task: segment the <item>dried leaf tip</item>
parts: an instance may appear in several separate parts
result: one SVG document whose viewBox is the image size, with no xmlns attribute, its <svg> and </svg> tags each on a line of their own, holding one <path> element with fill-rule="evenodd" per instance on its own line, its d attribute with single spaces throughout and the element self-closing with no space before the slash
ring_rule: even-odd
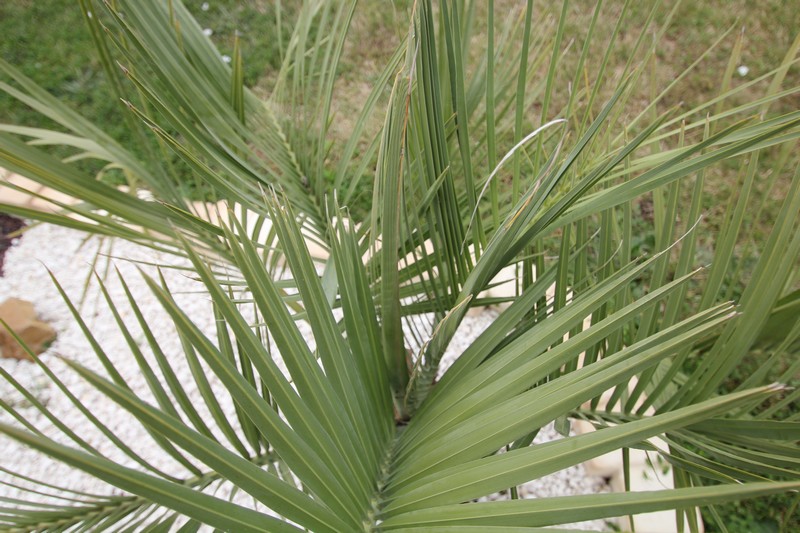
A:
<svg viewBox="0 0 800 533">
<path fill-rule="evenodd" d="M 774 382 L 766 386 L 766 389 L 771 392 L 778 392 L 787 391 L 793 388 L 785 384 L 777 382 Z"/>
</svg>

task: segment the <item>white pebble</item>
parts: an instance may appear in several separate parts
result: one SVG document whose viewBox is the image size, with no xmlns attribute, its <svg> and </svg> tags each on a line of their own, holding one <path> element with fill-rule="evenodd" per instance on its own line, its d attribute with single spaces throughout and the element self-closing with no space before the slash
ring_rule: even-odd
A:
<svg viewBox="0 0 800 533">
<path fill-rule="evenodd" d="M 126 242 L 91 239 L 84 243 L 84 233 L 60 227 L 43 224 L 31 229 L 7 252 L 4 277 L 0 277 L 0 301 L 15 296 L 32 301 L 40 316 L 57 330 L 58 336 L 42 358 L 75 396 L 91 408 L 94 414 L 152 464 L 176 476 L 186 472 L 158 446 L 138 422 L 74 373 L 54 355 L 58 354 L 105 375 L 104 369 L 49 278 L 45 266 L 50 268 L 75 303 L 79 301 L 90 266 L 98 252 L 102 254 L 97 270 L 103 272 L 103 256 L 152 263 L 187 265 L 184 260 Z M 119 268 L 135 298 L 191 399 L 213 432 L 219 433 L 194 384 L 190 368 L 183 360 L 180 342 L 166 313 L 157 301 L 131 261 L 113 259 L 113 265 Z M 0 365 L 31 391 L 63 422 L 111 459 L 130 464 L 130 460 L 103 436 L 98 429 L 81 414 L 35 364 L 0 358 Z M 117 369 L 136 393 L 148 402 L 155 402 L 140 370 L 94 283 L 81 306 L 81 314 Z M 3 466 L 24 475 L 45 480 L 57 479 L 60 485 L 76 490 L 105 494 L 122 494 L 119 490 L 80 472 L 45 458 L 13 440 L 0 436 Z M 602 478 L 587 476 L 581 464 L 520 486 L 520 497 L 527 498 L 605 492 L 609 489 Z M 215 339 L 215 323 L 208 295 L 185 271 L 167 268 L 162 270 L 178 303 L 211 339 Z M 450 365 L 498 315 L 495 309 L 466 316 L 442 360 L 443 368 Z M 73 445 L 6 382 L 0 378 L 0 398 L 12 404 L 31 422 L 57 441 Z M 147 352 L 147 344 L 112 268 L 112 274 L 106 281 L 106 286 L 137 343 Z M 237 427 L 233 404 L 224 388 L 210 373 L 209 378 L 223 409 Z M 550 424 L 539 432 L 535 443 L 562 438 Z M 0 483 L 0 498 L 34 497 Z M 600 530 L 607 529 L 603 520 L 580 523 L 575 528 Z M 298 325 L 312 350 L 315 343 L 310 328 L 303 321 Z M 253 500 L 239 490 L 236 503 L 253 506 Z M 10 415 L 0 411 L 0 422 L 16 424 Z M 508 495 L 498 493 L 482 499 L 508 499 Z M 416 326 L 423 330 L 427 317 L 418 317 Z M 152 267 L 140 265 L 149 275 L 157 274 Z M 227 493 L 231 486 L 220 487 L 220 495 Z M 7 474 L 0 474 L 0 481 L 8 478 Z M 277 364 L 286 371 L 278 356 Z"/>
</svg>

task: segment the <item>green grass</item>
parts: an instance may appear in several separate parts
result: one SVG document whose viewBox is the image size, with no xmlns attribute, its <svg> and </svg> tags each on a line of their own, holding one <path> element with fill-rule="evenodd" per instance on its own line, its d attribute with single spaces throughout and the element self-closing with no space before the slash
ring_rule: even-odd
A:
<svg viewBox="0 0 800 533">
<path fill-rule="evenodd" d="M 669 95 L 662 107 L 705 100 L 716 94 L 739 28 L 743 29 L 742 63 L 751 70 L 740 82 L 762 73 L 778 64 L 800 25 L 800 12 L 790 2 L 775 0 L 759 2 L 711 0 L 703 2 L 683 2 L 675 13 L 672 25 L 657 52 L 659 81 L 669 80 L 709 47 L 723 31 L 734 25 L 738 29 Z M 121 105 L 111 98 L 75 0 L 16 0 L 0 4 L 0 54 L 46 89 L 107 128 L 114 137 L 125 140 L 127 134 L 121 115 Z M 234 35 L 239 35 L 244 53 L 244 78 L 247 86 L 268 88 L 271 75 L 278 65 L 281 40 L 277 38 L 274 3 L 263 0 L 217 0 L 209 2 L 207 11 L 201 8 L 204 2 L 194 0 L 185 3 L 201 25 L 213 31 L 212 38 L 222 54 L 232 54 Z M 361 82 L 381 65 L 394 48 L 407 20 L 405 13 L 411 2 L 397 0 L 385 3 L 369 0 L 364 2 L 354 21 L 356 39 L 349 43 L 343 67 L 344 79 Z M 5 94 L 0 94 L 0 117 L 3 121 L 36 125 L 42 122 L 38 115 L 17 104 Z M 573 2 L 565 33 L 565 42 L 581 34 L 592 13 L 583 3 Z M 620 6 L 608 1 L 599 20 L 598 34 L 610 33 Z M 548 0 L 539 4 L 542 24 L 559 9 L 560 1 Z M 652 2 L 632 2 L 630 19 L 644 20 Z M 611 58 L 611 65 L 624 64 L 627 46 L 620 46 Z M 285 2 L 282 25 L 285 29 L 292 15 L 291 2 Z M 800 107 L 800 95 L 783 101 L 786 109 Z M 566 65 L 580 53 L 579 41 L 565 58 Z M 514 4 L 498 1 L 498 19 Z M 662 7 L 655 19 L 659 25 L 665 21 L 667 9 Z M 345 82 L 340 93 L 360 94 Z M 621 37 L 630 46 L 635 38 L 634 31 Z M 558 109 L 557 100 L 565 91 L 556 90 L 553 108 Z M 598 48 L 590 59 L 597 61 L 604 51 Z M 709 207 L 718 203 L 709 199 Z"/>
<path fill-rule="evenodd" d="M 716 510 L 723 521 L 728 533 L 788 533 L 800 531 L 800 513 L 798 513 L 798 501 L 800 497 L 796 493 L 763 497 L 757 499 L 717 506 Z M 714 518 L 707 509 L 703 514 L 708 532 L 723 531 L 710 521 Z"/>
<path fill-rule="evenodd" d="M 124 118 L 125 106 L 113 96 L 76 0 L 22 0 L 0 3 L 0 56 L 22 69 L 23 73 L 78 112 L 91 119 L 122 144 L 131 146 L 133 136 Z M 203 27 L 211 30 L 211 38 L 223 56 L 231 56 L 237 34 L 245 51 L 244 80 L 247 87 L 254 87 L 280 66 L 280 43 L 277 37 L 277 20 L 273 3 L 262 0 L 217 0 L 209 2 L 192 1 L 185 4 Z M 4 92 L 0 92 L 0 122 L 61 129 L 38 113 L 17 102 Z M 189 171 L 177 157 L 173 157 L 172 164 L 183 178 L 185 195 L 196 200 L 217 200 L 215 196 L 193 179 Z M 125 183 L 122 176 L 114 171 L 104 174 L 104 180 L 117 185 Z M 102 166 L 93 161 L 78 162 L 79 168 L 97 173 Z M 60 157 L 67 157 L 71 152 L 57 147 L 53 152 Z M 282 23 L 284 38 L 288 38 L 289 29 L 285 19 Z M 288 19 L 293 13 L 291 6 L 282 13 Z"/>
<path fill-rule="evenodd" d="M 0 55 L 9 62 L 21 68 L 23 73 L 63 101 L 94 121 L 115 138 L 123 142 L 131 138 L 122 115 L 124 105 L 112 97 L 76 0 L 15 0 L 0 3 Z M 270 72 L 280 66 L 279 41 L 276 37 L 276 19 L 272 1 L 211 0 L 206 11 L 202 9 L 203 1 L 190 1 L 185 4 L 203 27 L 212 29 L 212 38 L 222 54 L 232 55 L 234 37 L 237 33 L 245 51 L 244 77 L 246 85 L 253 87 Z M 0 121 L 33 126 L 52 126 L 37 113 L 18 103 L 5 93 L 0 91 Z"/>
<path fill-rule="evenodd" d="M 280 46 L 284 45 L 289 35 L 288 19 L 292 14 L 292 2 L 284 2 L 282 26 L 282 41 L 278 39 L 276 31 L 277 23 L 273 1 L 257 0 L 217 0 L 208 2 L 208 9 L 204 10 L 200 7 L 203 3 L 195 0 L 185 4 L 195 17 L 199 24 L 205 28 L 212 30 L 211 38 L 222 54 L 232 56 L 234 40 L 238 34 L 244 53 L 244 81 L 246 86 L 253 87 L 280 66 Z"/>
<path fill-rule="evenodd" d="M 20 0 L 0 3 L 0 53 L 4 59 L 21 68 L 24 73 L 50 92 L 81 112 L 107 127 L 107 131 L 117 139 L 126 139 L 126 133 L 121 114 L 121 104 L 112 99 L 100 66 L 95 56 L 91 38 L 85 27 L 81 13 L 74 0 Z M 45 125 L 39 114 L 18 103 L 5 93 L 0 93 L 0 121 L 36 126 Z"/>
</svg>

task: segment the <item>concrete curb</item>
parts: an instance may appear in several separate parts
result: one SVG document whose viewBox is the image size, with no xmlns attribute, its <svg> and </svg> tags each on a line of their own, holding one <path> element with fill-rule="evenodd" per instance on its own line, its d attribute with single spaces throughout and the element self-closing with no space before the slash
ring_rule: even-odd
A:
<svg viewBox="0 0 800 533">
<path fill-rule="evenodd" d="M 40 197 L 47 197 L 66 204 L 76 203 L 72 197 L 46 187 L 34 181 L 19 175 L 0 169 L 0 202 L 26 208 L 42 211 L 54 211 L 54 205 Z"/>
</svg>

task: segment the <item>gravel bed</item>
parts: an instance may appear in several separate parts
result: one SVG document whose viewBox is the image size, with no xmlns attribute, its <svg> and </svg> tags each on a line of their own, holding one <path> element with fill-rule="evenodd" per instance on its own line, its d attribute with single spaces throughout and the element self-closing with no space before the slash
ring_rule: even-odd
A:
<svg viewBox="0 0 800 533">
<path fill-rule="evenodd" d="M 94 415 L 120 436 L 144 459 L 171 475 L 184 475 L 185 471 L 154 442 L 138 422 L 70 370 L 60 358 L 66 358 L 103 373 L 102 366 L 76 320 L 72 316 L 49 275 L 50 270 L 80 311 L 89 328 L 131 388 L 148 401 L 154 400 L 142 375 L 94 280 L 86 277 L 93 268 L 105 275 L 106 287 L 138 345 L 146 347 L 146 340 L 136 321 L 114 269 L 119 269 L 165 352 L 171 359 L 177 375 L 212 431 L 218 432 L 194 385 L 190 369 L 183 361 L 180 343 L 166 314 L 149 291 L 138 269 L 154 276 L 155 268 L 133 262 L 169 264 L 178 267 L 185 266 L 182 260 L 125 242 L 86 238 L 83 233 L 50 225 L 39 225 L 30 229 L 19 242 L 7 251 L 4 268 L 5 276 L 0 278 L 0 302 L 13 296 L 32 302 L 41 318 L 56 329 L 58 336 L 42 358 L 72 393 L 89 407 Z M 51 410 L 53 415 L 108 457 L 130 466 L 136 465 L 78 411 L 60 389 L 51 382 L 40 368 L 31 362 L 0 359 L 0 366 Z M 36 479 L 53 480 L 73 490 L 99 494 L 121 494 L 117 489 L 45 457 L 7 438 L 0 437 L 0 455 L 3 467 Z M 602 492 L 610 490 L 603 479 L 586 475 L 582 466 L 577 466 L 524 485 L 520 489 L 521 496 L 528 498 Z M 185 269 L 162 269 L 177 302 L 210 337 L 214 337 L 215 326 L 209 298 Z M 6 381 L 0 377 L 0 398 L 10 404 L 47 435 L 66 444 L 73 444 Z M 452 361 L 496 316 L 496 311 L 490 309 L 465 319 L 443 361 Z M 224 410 L 235 420 L 232 401 L 211 375 L 211 387 L 221 392 L 217 396 Z M 10 478 L 0 471 L 0 498 L 21 497 L 20 490 L 6 484 Z M 551 425 L 541 431 L 536 443 L 560 438 Z M 606 530 L 604 520 L 578 524 L 572 527 L 590 530 Z M 241 504 L 253 506 L 252 500 L 234 491 L 233 498 Z M 220 497 L 230 491 L 230 486 L 219 484 L 216 488 Z M 0 422 L 17 423 L 3 410 Z M 488 499 L 506 499 L 507 495 L 497 494 Z M 306 328 L 307 338 L 312 345 L 314 339 Z M 90 287 L 82 299 L 87 281 Z"/>
</svg>

